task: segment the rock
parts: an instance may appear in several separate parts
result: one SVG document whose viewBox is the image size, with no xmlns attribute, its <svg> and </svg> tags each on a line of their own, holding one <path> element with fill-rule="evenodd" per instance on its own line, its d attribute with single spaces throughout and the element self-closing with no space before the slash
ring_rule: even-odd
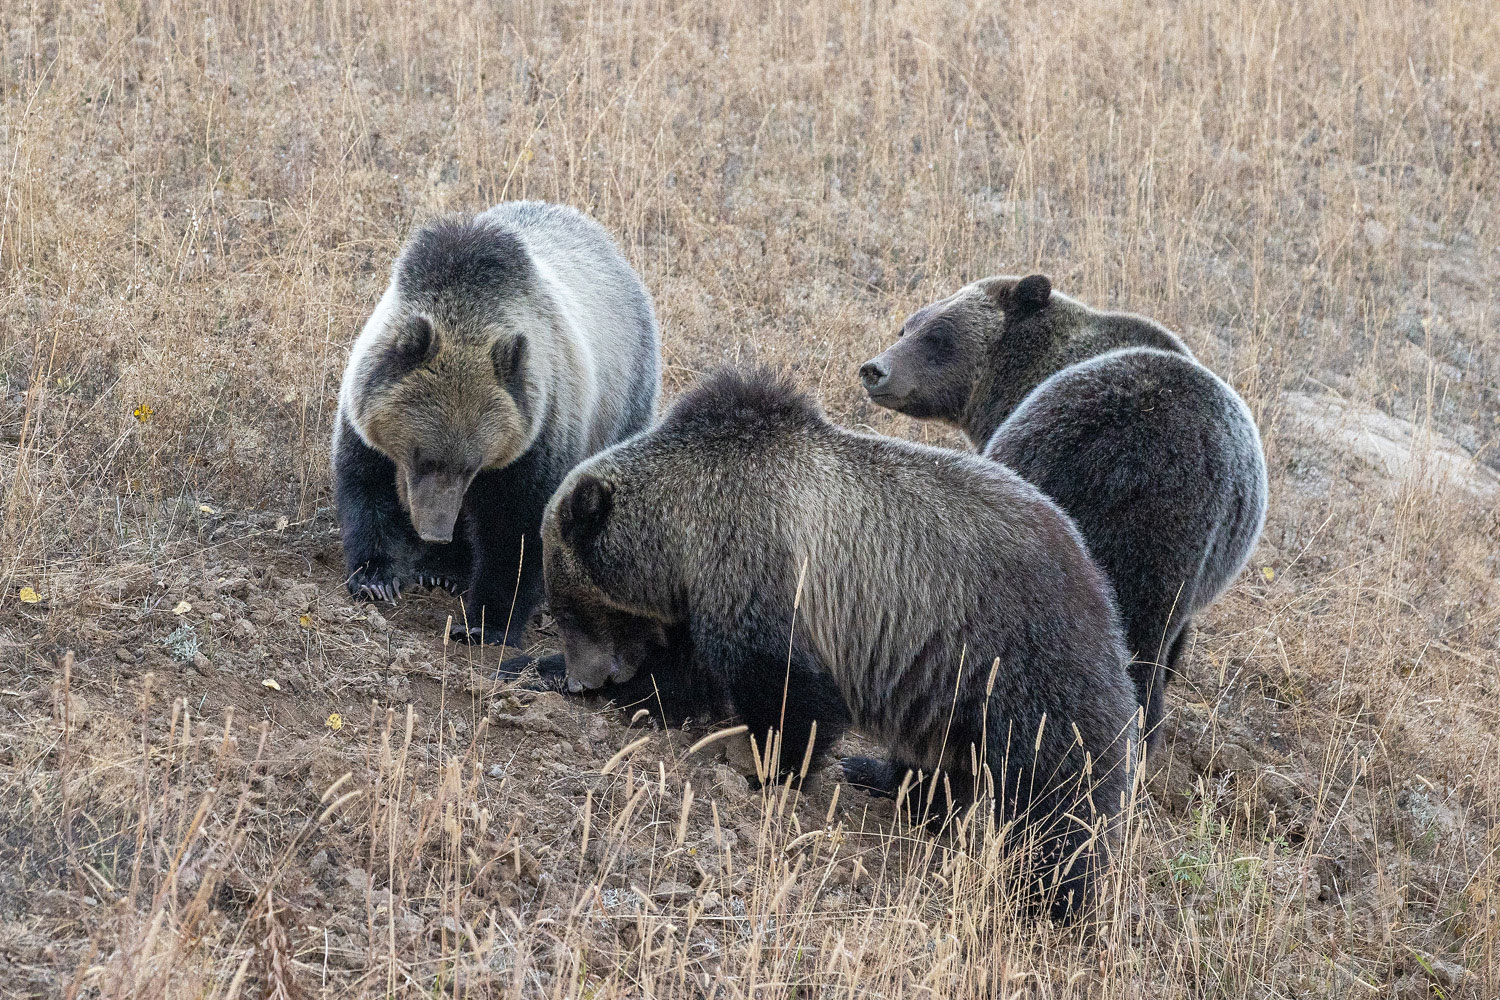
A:
<svg viewBox="0 0 1500 1000">
<path fill-rule="evenodd" d="M 1436 431 L 1384 413 L 1372 407 L 1355 404 L 1329 395 L 1291 392 L 1284 395 L 1287 421 L 1312 443 L 1339 445 L 1382 475 L 1391 491 L 1410 481 L 1429 486 L 1456 488 L 1478 499 L 1493 501 L 1500 493 L 1500 475 L 1479 463 L 1455 442 Z"/>
<path fill-rule="evenodd" d="M 60 725 L 65 723 L 72 728 L 81 728 L 87 725 L 92 713 L 87 701 L 82 695 L 71 692 L 65 692 L 58 688 L 53 692 L 53 712 L 55 721 Z"/>
<path fill-rule="evenodd" d="M 656 887 L 652 894 L 653 898 L 657 900 L 676 901 L 693 897 L 695 893 L 691 886 L 675 881 L 668 881 Z"/>
<path fill-rule="evenodd" d="M 1449 991 L 1453 991 L 1466 986 L 1474 978 L 1470 970 L 1455 962 L 1435 957 L 1427 958 L 1423 968 L 1429 979 Z"/>
<path fill-rule="evenodd" d="M 253 639 L 259 633 L 255 624 L 248 619 L 241 618 L 234 623 L 233 627 L 233 631 L 236 636 L 246 640 Z"/>
<path fill-rule="evenodd" d="M 371 629 L 378 632 L 386 632 L 389 628 L 389 622 L 380 613 L 375 607 L 371 606 L 366 613 L 366 619 Z"/>
<path fill-rule="evenodd" d="M 308 582 L 296 584 L 288 587 L 284 595 L 284 605 L 288 608 L 299 612 L 311 609 L 315 604 L 318 593 L 318 588 L 316 584 Z"/>
<path fill-rule="evenodd" d="M 114 653 L 115 657 L 119 662 L 127 664 L 134 664 L 137 659 L 136 655 L 126 648 L 122 646 L 117 648 Z"/>
<path fill-rule="evenodd" d="M 351 866 L 344 871 L 344 879 L 351 889 L 362 893 L 368 891 L 370 884 L 370 878 L 368 873 L 362 869 L 355 866 Z"/>
<path fill-rule="evenodd" d="M 721 763 L 713 768 L 713 791 L 718 797 L 734 799 L 742 798 L 749 794 L 749 784 L 745 776 Z"/>
<path fill-rule="evenodd" d="M 191 660 L 191 664 L 196 672 L 205 677 L 212 675 L 213 671 L 212 664 L 208 657 L 200 652 L 193 655 Z"/>
<path fill-rule="evenodd" d="M 241 577 L 236 577 L 224 581 L 218 584 L 218 592 L 242 600 L 249 594 L 251 587 L 249 579 Z"/>
</svg>

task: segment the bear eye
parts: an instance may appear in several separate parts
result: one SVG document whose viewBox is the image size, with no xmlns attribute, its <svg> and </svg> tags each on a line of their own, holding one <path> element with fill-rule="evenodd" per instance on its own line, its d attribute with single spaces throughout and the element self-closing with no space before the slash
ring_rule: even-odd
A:
<svg viewBox="0 0 1500 1000">
<path fill-rule="evenodd" d="M 922 342 L 930 361 L 936 364 L 949 360 L 955 352 L 956 332 L 951 323 L 941 322 L 932 325 L 923 333 Z"/>
</svg>

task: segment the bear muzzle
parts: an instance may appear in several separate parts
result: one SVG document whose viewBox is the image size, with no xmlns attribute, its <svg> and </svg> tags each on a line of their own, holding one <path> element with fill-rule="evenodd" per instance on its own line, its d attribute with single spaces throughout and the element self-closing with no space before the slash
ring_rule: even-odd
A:
<svg viewBox="0 0 1500 1000">
<path fill-rule="evenodd" d="M 410 483 L 407 494 L 413 528 L 423 541 L 431 543 L 450 543 L 468 485 L 468 480 L 463 476 L 441 473 L 421 477 Z"/>
</svg>

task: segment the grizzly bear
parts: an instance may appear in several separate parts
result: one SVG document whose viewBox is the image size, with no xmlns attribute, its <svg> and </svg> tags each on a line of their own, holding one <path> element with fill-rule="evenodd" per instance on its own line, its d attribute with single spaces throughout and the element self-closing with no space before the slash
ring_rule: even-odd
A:
<svg viewBox="0 0 1500 1000">
<path fill-rule="evenodd" d="M 1148 741 L 1159 739 L 1166 680 L 1176 675 L 1192 618 L 1215 600 L 1242 570 L 1260 536 L 1267 504 L 1266 468 L 1259 434 L 1249 408 L 1230 386 L 1196 361 L 1181 340 L 1154 321 L 1132 314 L 1097 311 L 1053 290 L 1047 276 L 986 278 L 919 310 L 905 321 L 899 341 L 861 367 L 860 374 L 871 401 L 914 417 L 941 421 L 960 430 L 983 455 L 1007 465 L 1052 498 L 1075 520 L 1095 560 L 1108 575 L 1118 598 Z"/>
<path fill-rule="evenodd" d="M 569 470 L 584 458 L 646 427 L 654 416 L 660 385 L 659 335 L 650 295 L 602 227 L 571 208 L 538 202 L 504 203 L 475 216 L 443 219 L 419 228 L 396 260 L 389 286 L 351 351 L 342 384 L 332 446 L 334 485 L 351 593 L 390 601 L 416 584 L 463 588 L 458 639 L 514 643 L 541 597 L 540 522 L 546 503 Z"/>
<path fill-rule="evenodd" d="M 661 642 L 678 650 L 678 682 L 701 677 L 702 690 L 721 694 L 764 747 L 778 734 L 781 770 L 794 773 L 820 757 L 851 723 L 926 775 L 941 775 L 960 806 L 992 792 L 1002 820 L 1021 822 L 1033 837 L 1046 908 L 1056 917 L 1070 916 L 1087 902 L 1132 778 L 1136 710 L 1112 591 L 1066 513 L 1008 468 L 977 456 L 839 429 L 783 376 L 759 370 L 715 375 L 682 397 L 656 428 L 582 462 L 561 485 L 543 519 L 547 596 L 562 636 L 568 681 L 576 688 L 608 690 L 651 668 Z M 660 643 L 638 641 L 644 628 Z"/>
</svg>

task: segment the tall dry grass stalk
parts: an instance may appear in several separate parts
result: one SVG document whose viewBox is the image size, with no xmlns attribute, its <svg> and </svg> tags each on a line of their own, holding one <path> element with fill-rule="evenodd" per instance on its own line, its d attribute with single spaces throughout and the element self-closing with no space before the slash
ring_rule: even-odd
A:
<svg viewBox="0 0 1500 1000">
<path fill-rule="evenodd" d="M 1500 995 L 1496 934 L 1500 592 L 1495 508 L 1438 475 L 1437 440 L 1500 468 L 1495 180 L 1500 162 L 1500 22 L 1487 2 L 1088 2 L 1045 8 L 1007 2 L 639 3 L 8 2 L 0 10 L 0 702 L 0 941 L 14 961 L 13 989 L 118 997 L 276 995 L 1226 997 Z M 613 230 L 657 297 L 671 391 L 724 360 L 765 359 L 791 365 L 841 422 L 953 444 L 957 440 L 867 406 L 853 374 L 914 307 L 985 273 L 1045 270 L 1070 295 L 1159 317 L 1245 394 L 1265 433 L 1275 492 L 1266 541 L 1252 572 L 1203 623 L 1169 743 L 1130 817 L 1103 908 L 1087 931 L 1018 923 L 994 834 L 975 825 L 935 839 L 843 790 L 751 793 L 707 750 L 662 734 L 615 760 L 637 734 L 556 701 L 488 707 L 481 662 L 436 653 L 408 618 L 383 632 L 336 592 L 325 447 L 343 355 L 414 222 L 508 198 L 548 198 L 587 208 Z M 1329 398 L 1412 422 L 1404 474 L 1381 477 L 1298 407 Z M 192 650 L 166 657 L 167 635 L 196 622 Z"/>
</svg>

